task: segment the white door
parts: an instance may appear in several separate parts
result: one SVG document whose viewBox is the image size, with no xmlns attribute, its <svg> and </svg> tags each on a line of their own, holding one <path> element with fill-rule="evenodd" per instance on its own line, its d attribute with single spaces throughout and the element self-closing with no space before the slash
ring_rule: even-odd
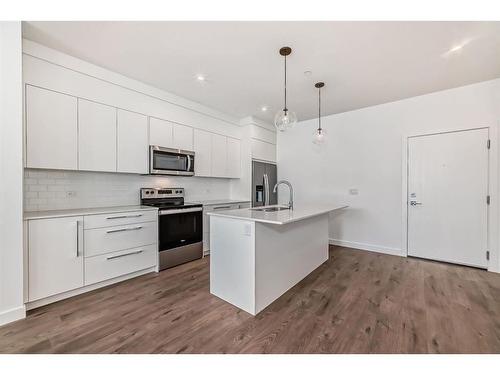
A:
<svg viewBox="0 0 500 375">
<path fill-rule="evenodd" d="M 148 170 L 148 124 L 146 116 L 136 113 L 124 110 L 118 109 L 117 116 L 117 172 L 146 174 Z"/>
<path fill-rule="evenodd" d="M 25 165 L 29 168 L 41 168 L 77 170 L 77 98 L 56 92 L 27 85 L 26 90 L 26 155 L 27 161 Z"/>
<path fill-rule="evenodd" d="M 193 128 L 188 126 L 177 124 L 173 124 L 173 141 L 174 147 L 182 150 L 193 151 Z"/>
<path fill-rule="evenodd" d="M 116 172 L 116 108 L 82 99 L 78 99 L 78 140 L 79 170 Z"/>
<path fill-rule="evenodd" d="M 195 176 L 201 176 L 208 177 L 212 175 L 211 168 L 212 168 L 211 161 L 212 144 L 211 143 L 212 137 L 211 139 L 212 133 L 201 130 L 195 129 L 194 132 L 194 141 L 195 163 Z"/>
<path fill-rule="evenodd" d="M 216 134 L 212 134 L 212 148 L 211 159 L 212 165 L 211 169 L 213 177 L 227 177 L 227 137 L 220 135 Z"/>
<path fill-rule="evenodd" d="M 28 246 L 29 250 L 28 265 L 29 270 L 28 277 L 28 294 L 29 302 L 78 288 L 84 286 L 83 267 L 83 216 L 50 219 L 30 220 L 28 226 Z"/>
<path fill-rule="evenodd" d="M 173 124 L 167 121 L 151 117 L 149 119 L 149 141 L 150 145 L 160 146 L 167 148 L 173 148 Z"/>
<path fill-rule="evenodd" d="M 488 156 L 487 142 L 488 138 L 488 129 L 473 130 L 414 137 L 408 138 L 408 255 L 442 261 L 486 268 L 487 232 Z"/>
<path fill-rule="evenodd" d="M 227 176 L 231 178 L 239 178 L 241 173 L 241 151 L 240 140 L 227 137 Z"/>
</svg>

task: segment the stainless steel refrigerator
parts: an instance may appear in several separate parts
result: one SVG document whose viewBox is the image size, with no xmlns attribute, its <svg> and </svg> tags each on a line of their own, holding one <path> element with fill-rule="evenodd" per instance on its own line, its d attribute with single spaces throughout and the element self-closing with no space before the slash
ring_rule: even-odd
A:
<svg viewBox="0 0 500 375">
<path fill-rule="evenodd" d="M 275 164 L 253 161 L 252 164 L 252 207 L 267 205 L 275 205 L 278 201 L 277 192 L 273 194 L 273 189 L 277 181 L 277 168 Z"/>
</svg>

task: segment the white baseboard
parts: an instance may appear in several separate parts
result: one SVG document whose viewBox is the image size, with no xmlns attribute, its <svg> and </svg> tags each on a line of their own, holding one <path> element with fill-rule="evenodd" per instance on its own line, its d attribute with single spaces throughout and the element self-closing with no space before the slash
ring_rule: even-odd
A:
<svg viewBox="0 0 500 375">
<path fill-rule="evenodd" d="M 26 309 L 24 305 L 18 307 L 4 311 L 0 312 L 0 326 L 26 317 Z"/>
<path fill-rule="evenodd" d="M 357 249 L 386 254 L 390 255 L 401 256 L 406 257 L 406 254 L 403 253 L 402 249 L 397 248 L 393 248 L 375 245 L 350 241 L 335 239 L 330 238 L 329 241 L 330 244 L 340 246 Z"/>
</svg>

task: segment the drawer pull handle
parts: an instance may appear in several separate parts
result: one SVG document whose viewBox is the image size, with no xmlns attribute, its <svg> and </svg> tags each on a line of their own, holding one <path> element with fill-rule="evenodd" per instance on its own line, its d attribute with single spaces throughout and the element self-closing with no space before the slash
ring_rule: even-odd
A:
<svg viewBox="0 0 500 375">
<path fill-rule="evenodd" d="M 132 252 L 124 254 L 123 254 L 112 256 L 106 258 L 107 260 L 111 260 L 127 256 L 132 255 L 134 255 L 139 254 L 143 252 L 143 250 L 140 250 Z"/>
<path fill-rule="evenodd" d="M 143 216 L 142 214 L 137 214 L 135 215 L 127 215 L 117 216 L 109 217 L 105 218 L 108 220 L 117 219 L 131 218 L 135 218 Z"/>
<path fill-rule="evenodd" d="M 115 229 L 106 231 L 106 233 L 114 233 L 128 231 L 138 230 L 144 228 L 141 226 L 136 226 L 138 227 L 127 228 Z"/>
<path fill-rule="evenodd" d="M 232 207 L 230 206 L 220 206 L 212 208 L 215 210 L 224 209 L 229 209 Z"/>
</svg>

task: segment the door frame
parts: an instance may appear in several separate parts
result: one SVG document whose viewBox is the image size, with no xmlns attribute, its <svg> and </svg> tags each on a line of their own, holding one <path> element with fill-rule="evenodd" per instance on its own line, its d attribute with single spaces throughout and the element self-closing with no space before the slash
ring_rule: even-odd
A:
<svg viewBox="0 0 500 375">
<path fill-rule="evenodd" d="M 488 192 L 490 196 L 490 204 L 487 208 L 487 237 L 488 249 L 484 249 L 490 251 L 490 258 L 488 263 L 487 270 L 493 272 L 500 272 L 499 240 L 498 219 L 498 210 L 499 206 L 498 197 L 500 197 L 498 179 L 498 155 L 499 135 L 497 129 L 499 124 L 481 126 L 466 128 L 458 128 L 444 129 L 436 131 L 409 133 L 402 136 L 402 198 L 401 202 L 402 212 L 402 256 L 408 256 L 408 185 L 409 163 L 409 139 L 418 137 L 450 133 L 475 130 L 484 129 L 488 129 L 490 143 L 490 147 L 488 155 Z"/>
</svg>

